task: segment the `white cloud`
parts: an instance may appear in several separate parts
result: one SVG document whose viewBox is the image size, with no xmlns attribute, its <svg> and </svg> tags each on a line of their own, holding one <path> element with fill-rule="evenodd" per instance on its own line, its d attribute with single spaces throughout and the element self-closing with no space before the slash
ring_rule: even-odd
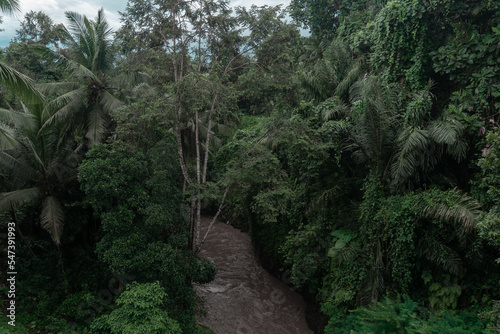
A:
<svg viewBox="0 0 500 334">
<path fill-rule="evenodd" d="M 6 31 L 0 32 L 0 47 L 7 46 L 16 33 L 16 29 L 19 29 L 20 23 L 26 13 L 30 11 L 42 11 L 50 17 L 56 23 L 61 23 L 68 24 L 64 12 L 67 11 L 73 11 L 86 16 L 90 18 L 94 18 L 101 7 L 104 8 L 106 17 L 111 27 L 115 30 L 119 28 L 121 24 L 118 11 L 124 11 L 126 6 L 127 0 L 20 0 L 21 9 L 22 13 L 17 13 L 14 17 L 6 16 L 2 17 L 4 22 L 0 25 Z M 290 0 L 236 0 L 231 2 L 232 7 L 242 6 L 249 7 L 253 4 L 260 6 L 266 5 L 273 6 L 280 4 L 285 6 L 289 5 Z"/>
<path fill-rule="evenodd" d="M 77 0 L 46 0 L 42 1 L 38 0 L 21 0 L 21 6 L 23 14 L 32 10 L 35 11 L 42 11 L 52 18 L 55 23 L 67 23 L 64 12 L 69 11 L 73 11 L 91 18 L 95 17 L 98 10 L 103 6 L 105 10 L 105 13 L 108 17 L 108 21 L 113 24 L 114 27 L 119 26 L 118 15 L 117 11 L 125 9 L 126 0 L 120 2 L 123 4 L 120 7 L 120 3 L 110 6 L 109 2 L 99 3 L 95 1 Z"/>
<path fill-rule="evenodd" d="M 18 13 L 13 16 L 4 16 L 1 28 L 6 30 L 0 33 L 0 46 L 7 46 L 16 33 L 16 29 L 20 28 L 20 22 L 24 17 L 25 13 L 32 11 L 42 11 L 50 17 L 56 23 L 62 23 L 67 24 L 67 20 L 65 16 L 65 11 L 73 11 L 93 19 L 97 14 L 98 10 L 102 7 L 104 8 L 106 17 L 111 27 L 116 30 L 120 27 L 120 23 L 118 11 L 124 11 L 127 0 L 102 1 L 96 0 L 92 1 L 84 0 L 20 0 L 21 9 L 21 13 Z"/>
</svg>

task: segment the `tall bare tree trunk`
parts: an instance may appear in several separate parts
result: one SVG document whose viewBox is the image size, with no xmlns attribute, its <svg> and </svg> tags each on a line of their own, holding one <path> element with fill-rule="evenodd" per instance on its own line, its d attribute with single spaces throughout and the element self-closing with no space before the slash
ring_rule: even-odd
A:
<svg viewBox="0 0 500 334">
<path fill-rule="evenodd" d="M 182 108 L 179 105 L 177 116 L 176 124 L 177 142 L 178 153 L 181 170 L 185 180 L 187 181 L 188 185 L 192 185 L 192 181 L 188 173 L 187 168 L 184 157 L 182 145 L 182 138 L 180 125 Z"/>
<path fill-rule="evenodd" d="M 197 188 L 196 195 L 197 193 L 196 206 L 196 213 L 195 234 L 195 240 L 194 244 L 195 244 L 194 250 L 195 250 L 199 242 L 201 215 L 201 157 L 199 135 L 199 114 L 198 109 L 195 113 L 195 134 L 196 156 L 196 170 L 197 184 Z"/>
<path fill-rule="evenodd" d="M 209 148 L 211 136 L 212 120 L 213 114 L 217 100 L 218 97 L 218 93 L 216 93 L 212 101 L 211 107 L 209 115 L 207 134 L 205 145 L 204 160 L 202 183 L 203 185 L 206 184 L 207 172 L 208 161 L 209 153 Z"/>
<path fill-rule="evenodd" d="M 190 230 L 189 234 L 188 247 L 193 250 L 197 249 L 196 248 L 195 237 L 195 207 L 196 203 L 195 198 L 195 193 L 193 188 L 191 191 L 191 195 L 190 216 L 190 220 L 189 218 L 190 224 Z"/>
</svg>

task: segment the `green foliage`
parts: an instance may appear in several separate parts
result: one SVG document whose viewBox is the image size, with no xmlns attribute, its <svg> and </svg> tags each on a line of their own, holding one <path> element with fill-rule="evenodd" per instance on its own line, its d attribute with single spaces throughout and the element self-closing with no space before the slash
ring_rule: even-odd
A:
<svg viewBox="0 0 500 334">
<path fill-rule="evenodd" d="M 12 326 L 7 323 L 7 321 L 3 321 L 0 325 L 0 334 L 29 334 L 29 332 L 27 328 L 16 319 L 16 326 Z"/>
<path fill-rule="evenodd" d="M 487 322 L 487 329 L 486 333 L 498 333 L 500 330 L 500 302 L 496 301 L 493 304 L 492 308 L 490 309 L 485 310 L 479 314 L 480 318 Z"/>
<path fill-rule="evenodd" d="M 39 82 L 61 81 L 65 73 L 55 64 L 46 62 L 43 58 L 36 54 L 28 44 L 18 42 L 14 43 L 9 44 L 5 51 L 5 58 L 8 63 L 12 65 L 15 69 Z"/>
<path fill-rule="evenodd" d="M 448 311 L 435 314 L 430 313 L 405 295 L 403 301 L 399 298 L 395 300 L 387 298 L 369 307 L 359 308 L 355 310 L 345 319 L 332 320 L 325 329 L 325 333 L 331 334 L 348 332 L 353 333 L 425 333 L 429 334 L 434 333 L 485 333 L 486 323 L 479 318 L 474 314 L 463 312 L 452 313 Z"/>
<path fill-rule="evenodd" d="M 500 189 L 499 191 L 500 181 L 500 132 L 496 131 L 497 132 L 491 132 L 487 134 L 485 143 L 482 152 L 482 156 L 477 163 L 480 170 L 477 176 L 479 180 L 476 182 L 478 195 L 480 195 L 481 202 L 486 209 L 494 211 L 499 211 L 498 205 L 500 198 Z"/>
<path fill-rule="evenodd" d="M 467 23 L 460 21 L 451 23 L 455 33 L 446 43 L 430 54 L 433 56 L 433 67 L 435 71 L 446 76 L 455 83 L 455 87 L 462 90 L 461 94 L 466 96 L 465 103 L 475 105 L 476 111 L 487 117 L 492 114 L 492 111 L 500 107 L 499 92 L 498 74 L 500 69 L 498 65 L 498 57 L 500 36 L 499 23 L 499 16 L 492 13 L 498 13 L 499 3 L 488 1 L 479 1 L 478 6 L 473 9 L 469 8 L 465 10 L 466 15 L 472 10 L 474 14 L 471 21 Z"/>
<path fill-rule="evenodd" d="M 74 294 L 69 295 L 57 308 L 56 312 L 60 315 L 65 319 L 78 323 L 83 324 L 89 320 L 89 310 L 81 306 L 86 305 L 99 305 L 97 298 L 87 291 L 83 290 L 78 292 Z"/>
<path fill-rule="evenodd" d="M 323 101 L 330 97 L 330 103 L 334 102 L 339 111 L 343 109 L 344 101 L 335 98 L 334 94 L 338 96 L 345 96 L 349 89 L 362 73 L 366 66 L 362 58 L 357 60 L 352 51 L 347 44 L 337 39 L 327 43 L 324 41 L 313 40 L 304 46 L 306 53 L 301 56 L 302 62 L 298 72 L 298 77 L 308 97 L 318 102 Z"/>
<path fill-rule="evenodd" d="M 87 194 L 89 203 L 99 215 L 116 205 L 126 208 L 132 208 L 144 206 L 148 194 L 143 190 L 143 184 L 144 180 L 148 174 L 147 164 L 143 155 L 139 153 L 132 154 L 128 148 L 124 147 L 110 150 L 104 145 L 96 145 L 95 149 L 91 151 L 87 154 L 87 162 L 83 164 L 79 167 L 79 180 L 83 183 L 82 190 Z"/>
<path fill-rule="evenodd" d="M 37 52 L 50 61 L 64 67 L 68 74 L 68 82 L 46 83 L 41 85 L 41 89 L 49 94 L 58 93 L 56 98 L 46 104 L 46 113 L 50 115 L 43 126 L 42 131 L 62 125 L 67 135 L 74 135 L 74 131 L 81 131 L 84 138 L 83 143 L 86 149 L 93 144 L 101 142 L 109 135 L 110 127 L 110 112 L 122 106 L 122 102 L 117 98 L 116 90 L 119 86 L 116 82 L 112 82 L 110 75 L 115 59 L 115 54 L 110 37 L 112 32 L 104 15 L 104 11 L 101 7 L 93 21 L 84 16 L 74 12 L 65 12 L 66 16 L 69 21 L 68 28 L 62 26 L 59 30 L 69 50 L 69 55 L 58 53 L 47 47 L 40 46 L 36 48 Z"/>
<path fill-rule="evenodd" d="M 462 292 L 462 290 L 458 284 L 450 284 L 450 275 L 444 275 L 444 281 L 449 283 L 445 287 L 439 283 L 431 283 L 429 286 L 429 302 L 430 308 L 434 310 L 451 309 L 456 309 L 457 305 L 458 299 Z M 431 275 L 427 273 L 423 273 L 424 282 L 429 283 L 427 281 Z"/>
<path fill-rule="evenodd" d="M 52 19 L 48 15 L 41 11 L 36 12 L 30 11 L 24 15 L 24 19 L 21 23 L 20 28 L 17 32 L 16 40 L 22 43 L 31 44 L 51 45 L 57 48 L 61 38 L 57 30 L 61 28 L 61 25 L 55 25 Z"/>
<path fill-rule="evenodd" d="M 365 0 L 341 0 L 333 2 L 304 0 L 293 0 L 290 5 L 290 15 L 305 27 L 309 28 L 311 33 L 315 37 L 329 38 L 335 34 L 339 24 L 342 20 L 352 12 L 359 11 L 368 6 L 370 2 Z"/>
<path fill-rule="evenodd" d="M 57 26 L 43 13 L 28 12 L 15 40 L 3 53 L 0 71 L 3 84 L 37 103 L 41 96 L 24 73 L 43 83 L 46 103 L 27 107 L 20 105 L 17 92 L 2 96 L 0 115 L 0 206 L 22 233 L 19 292 L 22 323 L 30 332 L 70 333 L 74 330 L 88 331 L 89 313 L 99 316 L 91 324 L 93 333 L 194 333 L 204 331 L 195 323 L 196 297 L 191 282 L 206 283 L 213 279 L 217 268 L 190 251 L 189 205 L 198 189 L 199 207 L 208 212 L 217 204 L 221 190 L 229 186 L 222 216 L 249 233 L 264 266 L 312 300 L 316 300 L 329 320 L 325 333 L 490 333 L 498 331 L 498 318 L 500 242 L 499 82 L 500 4 L 491 0 L 393 0 L 389 1 L 339 0 L 331 2 L 292 0 L 289 10 L 294 23 L 283 22 L 288 12 L 278 7 L 237 8 L 234 15 L 225 0 L 191 3 L 166 0 L 130 0 L 123 16 L 123 25 L 114 40 L 101 10 L 93 21 L 77 13 L 68 12 L 69 27 Z M 112 272 L 134 276 L 135 283 L 107 303 L 97 300 L 95 292 L 107 286 Z M 184 173 L 199 180 L 184 184 L 178 158 L 184 158 Z M 308 26 L 313 37 L 300 36 L 297 24 Z M 0 4 L 3 10 L 16 10 L 15 1 Z M 205 162 L 207 181 L 197 176 Z M 386 296 L 406 295 L 403 300 Z"/>
<path fill-rule="evenodd" d="M 370 57 L 376 68 L 387 71 L 391 81 L 404 77 L 409 86 L 414 89 L 421 88 L 427 79 L 429 68 L 428 64 L 430 60 L 428 53 L 432 46 L 432 40 L 436 38 L 431 20 L 432 12 L 426 12 L 425 1 L 388 1 L 384 7 L 376 16 L 373 37 L 374 51 Z"/>
<path fill-rule="evenodd" d="M 146 283 L 158 280 L 168 295 L 163 302 L 171 317 L 176 320 L 184 331 L 194 331 L 195 326 L 194 317 L 194 292 L 190 282 L 207 283 L 215 276 L 216 270 L 212 262 L 200 261 L 186 249 L 188 229 L 180 211 L 181 195 L 180 171 L 175 161 L 175 142 L 171 136 L 158 143 L 145 154 L 137 151 L 123 143 L 117 142 L 112 145 L 97 145 L 88 153 L 87 158 L 81 165 L 79 171 L 79 180 L 89 203 L 100 216 L 103 235 L 95 248 L 100 259 L 109 266 L 110 270 L 117 273 L 131 275 L 140 283 Z"/>
<path fill-rule="evenodd" d="M 468 241 L 463 237 L 467 233 L 471 239 L 475 238 L 474 229 L 477 209 L 470 200 L 459 205 L 461 194 L 453 191 L 443 192 L 436 190 L 431 190 L 399 196 L 383 196 L 383 188 L 368 179 L 365 185 L 365 198 L 360 208 L 362 224 L 358 230 L 339 229 L 332 232 L 332 242 L 328 254 L 332 259 L 330 270 L 323 283 L 321 294 L 325 303 L 333 307 L 354 306 L 353 302 L 357 300 L 366 303 L 377 299 L 386 291 L 411 294 L 413 289 L 419 289 L 421 295 L 427 295 L 431 309 L 455 308 L 462 290 L 457 283 L 463 276 L 468 259 L 467 255 L 468 247 L 473 248 L 473 241 Z M 433 269 L 433 274 L 428 273 L 423 282 L 414 276 L 416 272 L 425 268 Z M 424 286 L 427 291 L 423 293 Z"/>
<path fill-rule="evenodd" d="M 131 334 L 136 333 L 157 334 L 164 333 L 173 334 L 182 332 L 177 322 L 168 317 L 168 313 L 162 308 L 166 294 L 164 290 L 158 282 L 139 284 L 135 282 L 128 286 L 126 291 L 122 293 L 116 302 L 117 308 L 109 314 L 95 320 L 91 325 L 91 333 Z"/>
<path fill-rule="evenodd" d="M 261 7 L 253 6 L 248 10 L 241 8 L 237 9 L 239 23 L 250 31 L 247 41 L 255 50 L 248 60 L 256 65 L 240 74 L 236 83 L 236 88 L 239 93 L 238 100 L 238 107 L 244 111 L 254 114 L 262 114 L 269 115 L 278 110 L 296 106 L 299 98 L 298 89 L 298 84 L 293 78 L 300 45 L 300 36 L 296 25 L 284 22 L 285 11 L 278 7 Z"/>
<path fill-rule="evenodd" d="M 500 145 L 500 132 L 489 132 L 486 138 L 486 145 L 482 151 L 483 155 L 477 162 L 480 171 L 477 176 L 477 180 L 474 181 L 474 190 L 476 195 L 480 200 L 486 210 L 481 216 L 478 223 L 479 234 L 487 243 L 497 249 L 500 242 L 500 193 L 499 189 L 500 185 L 500 153 L 499 149 Z"/>
</svg>

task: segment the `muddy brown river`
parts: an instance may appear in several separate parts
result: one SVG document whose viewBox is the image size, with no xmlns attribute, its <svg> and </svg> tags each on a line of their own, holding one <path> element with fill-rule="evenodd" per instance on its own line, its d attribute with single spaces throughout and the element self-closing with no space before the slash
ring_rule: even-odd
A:
<svg viewBox="0 0 500 334">
<path fill-rule="evenodd" d="M 224 223 L 216 222 L 209 233 L 201 251 L 200 255 L 214 261 L 218 268 L 218 272 L 214 281 L 208 284 L 195 286 L 198 295 L 204 299 L 208 315 L 204 317 L 198 317 L 198 322 L 211 328 L 217 334 L 312 334 L 305 321 L 305 303 L 300 295 L 262 268 L 254 254 L 252 244 L 248 235 Z M 203 217 L 202 222 L 201 236 L 203 236 L 211 218 Z"/>
</svg>

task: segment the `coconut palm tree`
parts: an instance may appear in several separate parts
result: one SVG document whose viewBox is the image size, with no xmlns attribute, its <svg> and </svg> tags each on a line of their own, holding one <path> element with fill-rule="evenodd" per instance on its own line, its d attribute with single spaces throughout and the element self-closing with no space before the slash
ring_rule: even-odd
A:
<svg viewBox="0 0 500 334">
<path fill-rule="evenodd" d="M 4 86 L 15 94 L 20 96 L 26 103 L 38 103 L 42 101 L 43 96 L 35 87 L 32 79 L 13 69 L 0 61 L 0 84 Z M 14 121 L 19 121 L 23 116 L 18 115 L 8 110 L 2 109 L 0 112 L 0 150 L 3 150 L 12 148 L 16 145 L 16 141 L 14 131 L 12 127 Z M 0 11 L 11 14 L 20 9 L 18 0 L 0 0 Z"/>
<path fill-rule="evenodd" d="M 40 102 L 43 98 L 43 96 L 34 86 L 33 80 L 5 64 L 0 61 L 0 84 L 1 84 L 14 93 L 19 95 L 25 102 Z M 20 10 L 19 1 L 17 0 L 0 0 L 0 11 L 10 14 Z M 0 138 L 5 133 L 4 129 L 0 128 Z"/>
<path fill-rule="evenodd" d="M 50 54 L 52 59 L 56 58 L 59 63 L 68 69 L 72 81 L 60 83 L 51 83 L 42 85 L 41 89 L 48 94 L 61 93 L 58 97 L 48 103 L 47 108 L 50 116 L 41 128 L 42 132 L 55 125 L 64 125 L 68 134 L 73 133 L 78 130 L 82 133 L 85 143 L 92 144 L 103 140 L 108 133 L 111 122 L 110 115 L 111 111 L 122 106 L 122 102 L 115 96 L 118 91 L 117 81 L 110 76 L 115 60 L 110 36 L 112 32 L 104 16 L 104 12 L 102 8 L 98 12 L 97 17 L 93 20 L 74 12 L 66 12 L 66 16 L 69 21 L 69 28 L 63 27 L 61 33 L 67 42 L 69 55 L 57 54 L 51 50 L 39 48 L 42 54 Z"/>
<path fill-rule="evenodd" d="M 43 111 L 43 106 L 39 104 L 29 109 L 25 107 L 23 114 L 11 110 L 11 118 L 14 122 L 16 146 L 8 150 L 0 151 L 0 187 L 4 192 L 0 193 L 0 212 L 9 212 L 15 217 L 15 210 L 27 204 L 41 204 L 40 224 L 51 236 L 55 244 L 59 245 L 63 227 L 64 217 L 64 212 L 59 199 L 64 189 L 64 185 L 76 179 L 76 169 L 79 157 L 67 144 L 61 143 L 62 128 L 52 128 L 39 137 L 38 132 L 46 121 L 47 116 Z"/>
</svg>

